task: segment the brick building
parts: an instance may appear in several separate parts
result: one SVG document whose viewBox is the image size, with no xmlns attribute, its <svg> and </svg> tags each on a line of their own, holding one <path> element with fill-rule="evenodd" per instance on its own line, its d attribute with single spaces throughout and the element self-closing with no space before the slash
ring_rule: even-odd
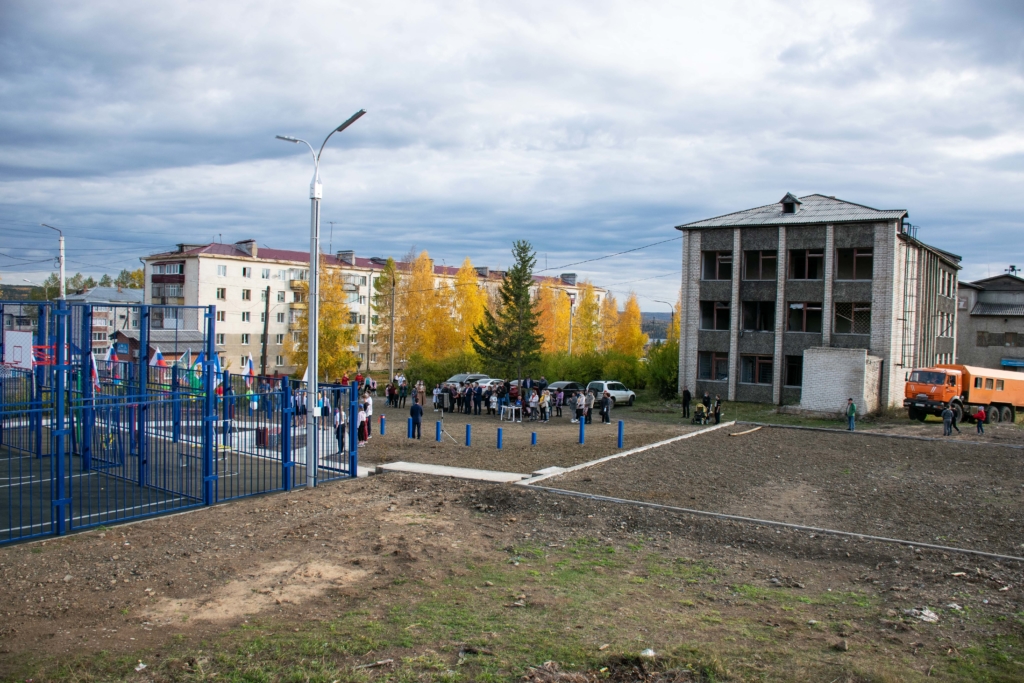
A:
<svg viewBox="0 0 1024 683">
<path fill-rule="evenodd" d="M 862 411 L 902 403 L 905 374 L 916 365 L 953 361 L 956 353 L 956 300 L 959 257 L 920 242 L 905 210 L 879 210 L 817 194 L 799 198 L 787 193 L 778 203 L 682 225 L 682 307 L 680 355 L 680 385 L 731 400 L 800 405 L 810 410 L 837 411 L 852 394 Z"/>
<path fill-rule="evenodd" d="M 958 302 L 958 330 L 957 363 L 1013 371 L 1024 372 L 1024 279 L 1008 274 L 1004 274 L 969 283 L 960 283 Z"/>
</svg>

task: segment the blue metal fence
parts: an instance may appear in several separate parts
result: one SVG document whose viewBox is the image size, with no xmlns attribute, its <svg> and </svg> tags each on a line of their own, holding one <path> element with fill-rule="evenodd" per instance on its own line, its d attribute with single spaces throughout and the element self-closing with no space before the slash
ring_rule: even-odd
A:
<svg viewBox="0 0 1024 683">
<path fill-rule="evenodd" d="M 16 326 L 21 336 L 4 335 L 0 345 L 24 342 L 30 330 L 35 362 L 0 365 L 0 543 L 65 532 L 307 485 L 307 467 L 313 467 L 314 483 L 357 475 L 355 421 L 357 392 L 354 386 L 322 385 L 317 401 L 326 417 L 317 435 L 319 461 L 307 464 L 306 385 L 286 378 L 253 377 L 216 372 L 214 308 L 147 306 L 98 308 L 62 302 L 32 305 L 0 303 L 6 330 Z M 129 340 L 116 358 L 92 353 L 97 310 L 104 320 L 123 323 L 117 338 Z M 153 364 L 157 339 L 175 355 L 166 366 Z M 12 306 L 20 317 L 8 314 Z"/>
</svg>

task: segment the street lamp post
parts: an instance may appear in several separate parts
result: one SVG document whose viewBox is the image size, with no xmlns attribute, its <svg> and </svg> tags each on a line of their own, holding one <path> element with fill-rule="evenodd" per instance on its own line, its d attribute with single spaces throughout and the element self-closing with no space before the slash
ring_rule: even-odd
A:
<svg viewBox="0 0 1024 683">
<path fill-rule="evenodd" d="M 655 299 L 651 298 L 650 300 L 667 305 L 670 309 L 670 322 L 666 332 L 666 339 L 669 335 L 669 332 L 674 324 L 675 304 L 665 301 Z"/>
<path fill-rule="evenodd" d="M 59 233 L 59 284 L 60 290 L 58 299 L 65 300 L 65 243 L 63 234 L 60 229 L 44 224 L 39 224 L 43 227 L 55 230 Z"/>
<path fill-rule="evenodd" d="M 573 325 L 574 309 L 576 297 L 576 293 L 567 293 L 570 304 L 570 318 L 569 323 L 568 346 L 568 355 L 572 356 L 572 341 Z"/>
<path fill-rule="evenodd" d="M 320 200 L 322 196 L 322 186 L 319 176 L 319 165 L 320 157 L 327 142 L 334 133 L 341 132 L 365 114 L 365 110 L 360 110 L 331 132 L 325 139 L 318 152 L 314 151 L 312 147 L 307 141 L 290 136 L 275 136 L 279 139 L 295 143 L 305 143 L 312 154 L 314 162 L 314 174 L 310 185 L 311 215 L 308 308 L 307 373 L 308 377 L 307 394 L 307 406 L 309 406 L 309 416 L 307 424 L 306 465 L 308 487 L 315 487 L 318 456 L 318 429 L 321 410 L 318 397 L 318 315 L 320 216 Z"/>
</svg>

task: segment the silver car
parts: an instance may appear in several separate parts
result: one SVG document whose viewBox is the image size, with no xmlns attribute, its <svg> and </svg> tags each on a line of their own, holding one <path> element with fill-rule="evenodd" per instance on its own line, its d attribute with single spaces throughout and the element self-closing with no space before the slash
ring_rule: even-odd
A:
<svg viewBox="0 0 1024 683">
<path fill-rule="evenodd" d="M 625 387 L 622 383 L 614 381 L 592 381 L 587 386 L 587 390 L 593 391 L 596 397 L 600 398 L 603 394 L 607 390 L 613 400 L 613 404 L 624 404 L 632 407 L 635 400 L 635 393 Z"/>
</svg>

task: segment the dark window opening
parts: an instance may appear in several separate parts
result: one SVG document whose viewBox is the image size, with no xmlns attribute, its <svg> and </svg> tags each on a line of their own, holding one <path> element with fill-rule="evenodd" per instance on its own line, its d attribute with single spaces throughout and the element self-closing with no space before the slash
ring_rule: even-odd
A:
<svg viewBox="0 0 1024 683">
<path fill-rule="evenodd" d="M 707 280 L 732 280 L 732 251 L 705 251 L 703 254 L 703 262 L 702 279 Z"/>
<path fill-rule="evenodd" d="M 837 334 L 857 334 L 868 335 L 871 331 L 871 303 L 835 303 L 835 314 L 834 329 Z"/>
<path fill-rule="evenodd" d="M 803 302 L 801 303 L 789 303 L 788 308 L 788 320 L 787 331 L 794 332 L 822 333 L 822 306 L 820 302 L 816 303 L 811 303 Z"/>
<path fill-rule="evenodd" d="M 730 330 L 730 306 L 728 302 L 720 302 L 700 301 L 701 311 L 701 329 L 706 330 Z"/>
<path fill-rule="evenodd" d="M 836 249 L 836 280 L 871 280 L 873 272 L 873 250 L 869 248 L 860 248 L 856 249 Z"/>
<path fill-rule="evenodd" d="M 742 327 L 743 330 L 761 331 L 774 331 L 775 325 L 775 302 L 742 302 L 742 309 L 743 318 Z"/>
<path fill-rule="evenodd" d="M 802 356 L 786 356 L 786 371 L 784 384 L 787 386 L 802 386 Z"/>
<path fill-rule="evenodd" d="M 777 277 L 777 250 L 763 250 L 761 251 L 748 251 L 744 252 L 744 280 L 769 280 L 774 281 Z"/>
<path fill-rule="evenodd" d="M 772 356 L 741 356 L 741 382 L 751 384 L 766 384 L 771 385 L 773 382 L 773 360 Z"/>
<path fill-rule="evenodd" d="M 709 352 L 698 352 L 698 379 L 718 381 L 727 380 L 729 364 L 728 359 L 728 354 Z"/>
<path fill-rule="evenodd" d="M 801 250 L 790 250 L 790 257 L 789 278 L 795 280 L 823 280 L 824 266 L 824 260 L 823 249 L 815 249 Z"/>
</svg>

